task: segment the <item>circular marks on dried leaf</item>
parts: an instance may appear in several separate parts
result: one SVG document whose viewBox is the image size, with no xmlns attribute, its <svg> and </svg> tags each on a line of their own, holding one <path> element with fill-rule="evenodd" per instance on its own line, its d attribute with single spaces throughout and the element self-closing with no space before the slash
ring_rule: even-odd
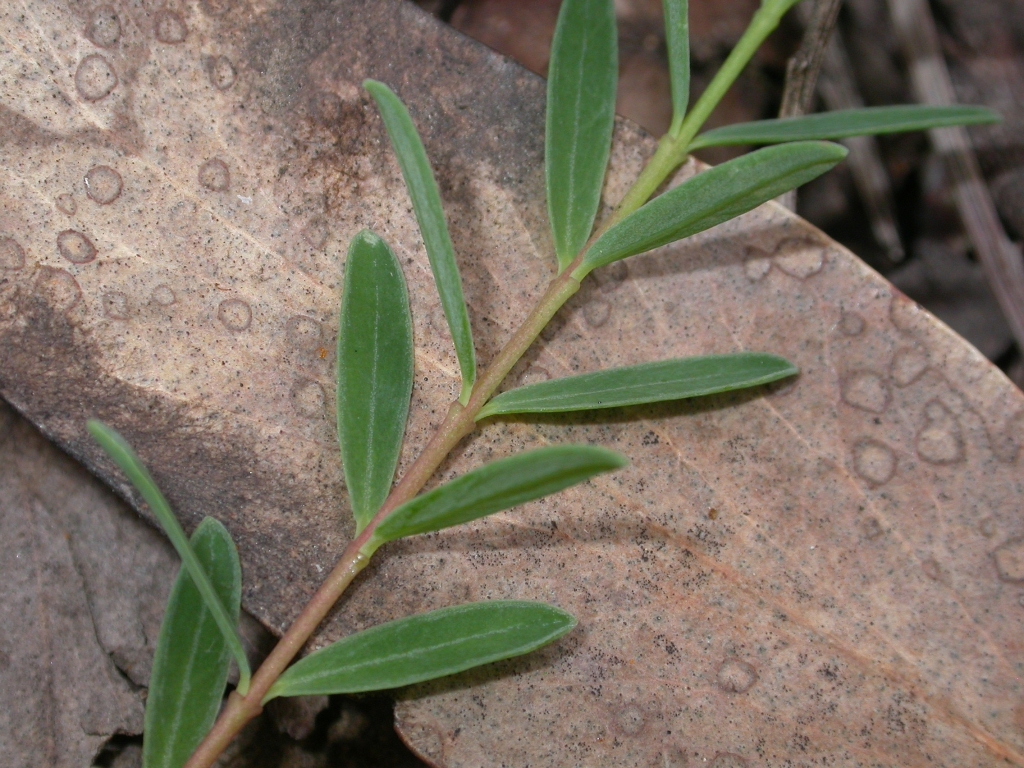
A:
<svg viewBox="0 0 1024 768">
<path fill-rule="evenodd" d="M 104 57 L 98 54 L 91 54 L 82 59 L 75 74 L 75 82 L 78 93 L 84 100 L 92 102 L 101 100 L 110 94 L 118 84 L 118 78 L 114 69 Z"/>
<path fill-rule="evenodd" d="M 1024 537 L 1018 537 L 1007 541 L 993 552 L 993 556 L 999 577 L 1003 581 L 1011 583 L 1024 583 Z"/>
<path fill-rule="evenodd" d="M 209 79 L 212 85 L 219 90 L 224 91 L 230 89 L 236 80 L 237 74 L 235 67 L 232 63 L 226 56 L 221 55 L 214 57 L 209 57 L 206 61 L 206 67 Z"/>
<path fill-rule="evenodd" d="M 550 372 L 544 367 L 537 365 L 531 365 L 520 378 L 519 386 L 524 386 L 550 380 L 551 376 Z"/>
<path fill-rule="evenodd" d="M 112 319 L 121 320 L 127 320 L 129 315 L 128 301 L 127 297 L 124 293 L 116 292 L 110 292 L 103 295 L 101 300 L 104 316 Z"/>
<path fill-rule="evenodd" d="M 737 658 L 730 658 L 725 660 L 719 668 L 716 677 L 717 686 L 723 691 L 730 693 L 743 693 L 749 690 L 758 680 L 758 676 L 753 666 Z"/>
<path fill-rule="evenodd" d="M 906 387 L 918 380 L 928 368 L 928 359 L 926 354 L 921 350 L 915 347 L 907 347 L 897 350 L 890 365 L 890 376 L 897 386 Z"/>
<path fill-rule="evenodd" d="M 77 204 L 74 197 L 71 193 L 65 193 L 58 196 L 55 201 L 56 206 L 64 215 L 73 216 L 77 213 Z"/>
<path fill-rule="evenodd" d="M 87 196 L 95 202 L 101 205 L 106 205 L 111 203 L 119 197 L 123 187 L 122 178 L 118 172 L 106 165 L 98 165 L 90 169 L 87 173 L 84 180 Z"/>
<path fill-rule="evenodd" d="M 1003 429 L 991 435 L 991 448 L 993 453 L 1000 462 L 1011 464 L 1015 462 L 1024 442 L 1024 409 L 1010 415 L 1007 419 Z"/>
<path fill-rule="evenodd" d="M 305 316 L 297 315 L 290 318 L 286 323 L 285 330 L 288 341 L 295 347 L 307 351 L 315 349 L 320 346 L 323 335 L 322 326 L 315 320 Z"/>
<path fill-rule="evenodd" d="M 939 401 L 933 400 L 927 404 L 925 410 L 926 424 L 917 437 L 916 446 L 918 455 L 927 462 L 938 465 L 955 464 L 964 458 L 964 446 L 959 427 L 953 414 Z"/>
<path fill-rule="evenodd" d="M 744 271 L 748 279 L 754 282 L 758 282 L 766 276 L 771 268 L 771 263 L 770 259 L 761 257 L 747 259 L 744 264 Z"/>
<path fill-rule="evenodd" d="M 585 304 L 583 308 L 583 315 L 586 322 L 590 327 L 597 328 L 601 327 L 606 323 L 610 315 L 611 306 L 609 302 L 603 299 L 598 298 L 590 301 Z"/>
<path fill-rule="evenodd" d="M 618 261 L 596 270 L 592 274 L 597 284 L 603 292 L 611 292 L 617 289 L 627 278 L 629 273 L 629 269 L 625 261 Z"/>
<path fill-rule="evenodd" d="M 716 756 L 710 764 L 710 768 L 747 768 L 748 764 L 746 760 L 741 756 L 734 753 L 716 753 Z"/>
<path fill-rule="evenodd" d="M 685 749 L 674 745 L 669 745 L 661 748 L 654 756 L 653 762 L 647 763 L 652 768 L 686 768 L 690 765 L 689 758 Z"/>
<path fill-rule="evenodd" d="M 212 17 L 218 17 L 226 14 L 233 6 L 235 0 L 200 0 L 200 7 L 205 15 Z"/>
<path fill-rule="evenodd" d="M 937 581 L 941 580 L 942 575 L 942 571 L 938 561 L 933 558 L 929 558 L 922 563 L 922 570 L 924 573 L 930 580 Z"/>
<path fill-rule="evenodd" d="M 107 5 L 96 9 L 91 16 L 87 25 L 85 32 L 86 37 L 97 46 L 103 48 L 110 48 L 118 42 L 121 34 L 121 25 L 120 20 L 116 12 L 111 6 Z"/>
<path fill-rule="evenodd" d="M 433 722 L 423 722 L 415 719 L 415 715 L 409 716 L 408 712 L 396 707 L 394 726 L 399 735 L 406 744 L 413 748 L 417 755 L 433 764 L 442 765 L 445 761 L 445 733 Z"/>
<path fill-rule="evenodd" d="M 865 322 L 861 316 L 854 312 L 843 311 L 840 318 L 839 327 L 840 332 L 847 336 L 856 336 L 861 334 L 865 328 Z"/>
<path fill-rule="evenodd" d="M 873 486 L 881 486 L 890 480 L 896 472 L 896 458 L 894 452 L 885 444 L 871 439 L 858 442 L 853 448 L 853 465 L 857 474 Z"/>
<path fill-rule="evenodd" d="M 311 99 L 311 110 L 319 122 L 324 125 L 332 125 L 341 119 L 343 112 L 343 104 L 341 98 L 335 93 L 331 91 L 318 91 Z"/>
<path fill-rule="evenodd" d="M 646 725 L 647 715 L 641 708 L 634 704 L 629 704 L 616 712 L 614 717 L 615 721 L 615 728 L 621 733 L 627 736 L 634 736 L 640 733 Z"/>
<path fill-rule="evenodd" d="M 226 164 L 218 158 L 214 158 L 207 161 L 199 168 L 198 175 L 198 179 L 201 186 L 211 191 L 218 192 L 226 191 L 230 185 L 230 172 Z"/>
<path fill-rule="evenodd" d="M 163 10 L 156 15 L 154 26 L 155 36 L 159 42 L 167 44 L 179 44 L 185 41 L 188 34 L 188 29 L 182 17 L 176 12 L 168 10 Z"/>
<path fill-rule="evenodd" d="M 247 330 L 251 326 L 252 316 L 251 309 L 245 301 L 238 299 L 228 299 L 221 302 L 218 308 L 218 317 L 224 327 L 233 332 L 239 332 Z"/>
<path fill-rule="evenodd" d="M 294 409 L 299 415 L 311 419 L 323 417 L 326 399 L 323 387 L 317 382 L 307 379 L 298 379 L 291 389 L 290 396 Z"/>
<path fill-rule="evenodd" d="M 24 250 L 21 246 L 14 238 L 8 236 L 0 237 L 0 269 L 12 271 L 22 269 L 26 262 L 26 258 Z"/>
<path fill-rule="evenodd" d="M 302 230 L 302 235 L 305 240 L 313 250 L 321 250 L 326 244 L 329 234 L 329 229 L 326 221 L 321 218 L 315 218 Z"/>
<path fill-rule="evenodd" d="M 825 248 L 821 242 L 805 237 L 793 237 L 785 239 L 779 243 L 775 250 L 774 261 L 776 266 L 789 276 L 799 279 L 805 279 L 820 272 L 825 264 Z"/>
<path fill-rule="evenodd" d="M 67 312 L 81 301 L 82 295 L 81 289 L 74 277 L 65 270 L 45 266 L 40 268 L 39 272 L 34 284 L 35 291 L 52 307 L 59 312 Z"/>
<path fill-rule="evenodd" d="M 865 370 L 851 372 L 843 381 L 841 387 L 841 394 L 843 401 L 850 405 L 860 409 L 876 413 L 883 413 L 889 404 L 890 396 L 889 388 L 881 376 L 872 371 Z"/>
<path fill-rule="evenodd" d="M 151 294 L 151 300 L 156 303 L 162 306 L 170 306 L 176 302 L 176 296 L 171 288 L 165 284 L 161 284 L 156 286 Z"/>
<path fill-rule="evenodd" d="M 75 264 L 84 264 L 93 261 L 97 254 L 97 250 L 91 241 L 83 234 L 75 230 L 68 229 L 59 233 L 57 239 L 58 249 L 62 257 Z"/>
<path fill-rule="evenodd" d="M 867 519 L 864 524 L 863 529 L 865 537 L 870 540 L 874 540 L 883 535 L 885 531 L 880 523 L 876 518 L 872 517 Z"/>
</svg>

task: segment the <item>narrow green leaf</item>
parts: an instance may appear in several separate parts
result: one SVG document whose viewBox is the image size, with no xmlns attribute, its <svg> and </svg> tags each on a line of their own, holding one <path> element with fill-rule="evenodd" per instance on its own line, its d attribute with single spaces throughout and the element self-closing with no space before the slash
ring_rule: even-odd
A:
<svg viewBox="0 0 1024 768">
<path fill-rule="evenodd" d="M 419 225 L 445 316 L 451 332 L 462 375 L 461 403 L 467 404 L 476 376 L 476 360 L 471 328 L 463 293 L 461 280 L 437 185 L 423 145 L 406 107 L 385 84 L 372 80 L 365 80 L 363 86 L 376 101 L 403 174 Z"/>
<path fill-rule="evenodd" d="M 382 543 L 413 535 L 434 531 L 467 522 L 543 497 L 584 481 L 595 475 L 626 466 L 627 460 L 621 455 L 600 447 L 581 445 L 566 445 L 541 448 L 490 463 L 405 503 L 388 516 L 374 532 L 370 546 L 374 549 Z"/>
<path fill-rule="evenodd" d="M 565 412 L 627 406 L 697 397 L 767 384 L 798 373 L 798 369 L 785 359 L 773 355 L 757 353 L 737 353 L 667 360 L 608 370 L 542 382 L 507 391 L 493 398 L 477 415 L 477 420 L 500 414 Z"/>
<path fill-rule="evenodd" d="M 371 520 L 389 493 L 400 453 L 412 391 L 414 353 L 411 320 L 406 286 L 400 265 L 388 245 L 374 233 L 364 229 L 352 240 L 346 264 L 337 357 L 337 427 L 345 477 L 358 532 Z"/>
<path fill-rule="evenodd" d="M 239 668 L 239 678 L 238 691 L 244 695 L 248 690 L 251 673 L 237 629 L 237 619 L 232 619 L 226 610 L 173 512 L 146 468 L 128 444 L 115 430 L 96 420 L 90 420 L 87 424 L 87 429 L 95 440 L 118 465 L 145 500 L 173 545 L 221 632 Z"/>
<path fill-rule="evenodd" d="M 973 106 L 958 106 L 936 107 L 919 105 L 896 106 L 841 110 L 791 118 L 764 120 L 731 125 L 709 131 L 697 137 L 690 146 L 691 150 L 713 146 L 755 145 L 810 140 L 837 139 L 861 135 L 896 133 L 962 125 L 988 124 L 999 122 L 1001 118 L 999 114 L 985 107 Z"/>
<path fill-rule="evenodd" d="M 568 266 L 590 237 L 599 204 L 611 144 L 618 70 L 616 26 L 613 0 L 564 0 L 561 5 L 552 47 L 548 74 L 545 159 L 548 209 L 560 272 Z"/>
<path fill-rule="evenodd" d="M 593 269 L 658 247 L 692 235 L 740 215 L 824 173 L 844 158 L 848 151 L 839 145 L 823 142 L 799 142 L 766 148 L 741 156 L 703 172 L 649 202 L 603 234 L 588 250 L 581 265 L 573 272 L 573 278 L 581 279 Z"/>
<path fill-rule="evenodd" d="M 181 768 L 212 727 L 223 699 L 231 658 L 231 652 L 214 618 L 186 568 L 182 568 L 173 586 L 160 630 L 146 703 L 143 750 L 143 768 Z M 193 534 L 191 544 L 202 567 L 209 576 L 215 591 L 236 625 L 239 619 L 241 587 L 241 571 L 236 549 L 227 530 L 214 518 L 206 517 Z"/>
<path fill-rule="evenodd" d="M 562 610 L 542 603 L 523 601 L 489 601 L 455 606 L 397 620 L 351 635 L 298 661 L 283 674 L 267 693 L 264 703 L 275 697 L 366 692 L 400 687 L 453 674 L 485 664 L 529 653 L 565 635 L 577 624 L 575 618 Z"/>
<path fill-rule="evenodd" d="M 690 55 L 688 17 L 688 0 L 663 0 L 663 10 L 670 75 L 673 115 L 669 133 L 674 136 L 678 134 L 686 114 L 689 101 L 690 77 Z"/>
</svg>

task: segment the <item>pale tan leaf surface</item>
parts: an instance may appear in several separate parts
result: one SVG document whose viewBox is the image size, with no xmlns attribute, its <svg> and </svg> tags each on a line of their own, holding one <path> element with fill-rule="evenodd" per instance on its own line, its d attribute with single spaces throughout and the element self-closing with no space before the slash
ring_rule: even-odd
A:
<svg viewBox="0 0 1024 768">
<path fill-rule="evenodd" d="M 399 705 L 399 728 L 413 747 L 439 765 L 969 765 L 1024 764 L 1024 542 L 1021 502 L 1024 397 L 982 357 L 814 228 L 770 205 L 687 244 L 607 269 L 575 298 L 511 377 L 513 383 L 678 355 L 753 349 L 785 355 L 804 371 L 797 381 L 769 392 L 590 417 L 490 422 L 442 468 L 445 478 L 529 446 L 571 441 L 597 442 L 630 455 L 631 469 L 496 519 L 384 549 L 316 642 L 391 618 L 468 599 L 546 599 L 579 615 L 581 627 L 556 646 L 530 658 L 410 691 Z M 552 273 L 543 199 L 543 84 L 406 5 L 388 2 L 112 3 L 120 36 L 92 5 L 19 0 L 0 9 L 0 103 L 0 392 L 108 479 L 115 475 L 83 434 L 87 416 L 108 420 L 136 446 L 188 526 L 213 513 L 230 528 L 242 555 L 245 606 L 273 628 L 283 628 L 339 552 L 351 528 L 333 430 L 333 351 L 343 253 L 351 235 L 371 226 L 394 246 L 409 280 L 417 346 L 417 373 L 404 467 L 458 392 L 457 366 L 408 200 L 373 106 L 357 85 L 366 76 L 386 81 L 408 103 L 438 174 L 482 362 L 493 355 Z M 620 123 L 604 202 L 617 200 L 654 143 Z"/>
</svg>

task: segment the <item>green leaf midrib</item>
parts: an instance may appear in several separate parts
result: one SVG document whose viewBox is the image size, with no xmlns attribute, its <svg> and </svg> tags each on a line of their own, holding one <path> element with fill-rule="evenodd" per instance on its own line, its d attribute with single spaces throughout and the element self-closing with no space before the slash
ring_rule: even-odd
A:
<svg viewBox="0 0 1024 768">
<path fill-rule="evenodd" d="M 490 638 L 508 635 L 532 626 L 522 622 L 512 626 L 507 626 L 500 629 L 460 637 L 456 639 L 419 648 L 404 652 L 392 654 L 357 663 L 346 663 L 338 669 L 316 673 L 302 675 L 300 679 L 306 683 L 311 683 L 340 675 L 353 675 L 359 670 L 372 667 L 385 666 L 389 663 L 405 660 L 412 660 L 442 650 Z M 522 643 L 516 647 L 533 645 L 533 643 Z"/>
</svg>

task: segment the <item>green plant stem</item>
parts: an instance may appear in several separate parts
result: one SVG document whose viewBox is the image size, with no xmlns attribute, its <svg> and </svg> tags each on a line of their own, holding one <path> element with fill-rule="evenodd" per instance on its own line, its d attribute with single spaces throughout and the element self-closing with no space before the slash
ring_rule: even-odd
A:
<svg viewBox="0 0 1024 768">
<path fill-rule="evenodd" d="M 365 529 L 347 546 L 337 564 L 253 677 L 247 695 L 232 693 L 220 718 L 184 768 L 209 768 L 247 722 L 262 712 L 262 698 L 299 652 L 374 552 L 369 546 L 374 530 L 392 511 L 418 494 L 453 448 L 476 428 L 475 416 L 563 304 L 579 289 L 580 283 L 570 274 L 582 261 L 586 248 L 553 280 L 538 303 L 476 382 L 466 406 L 453 401 L 442 424 Z M 602 232 L 642 206 L 686 158 L 689 145 L 709 115 L 764 40 L 796 0 L 767 0 L 755 15 L 743 37 L 675 134 L 664 136 L 650 161 L 614 212 L 588 242 L 593 243 Z"/>
<path fill-rule="evenodd" d="M 416 496 L 457 443 L 476 428 L 475 416 L 565 301 L 579 289 L 579 283 L 566 271 L 554 279 L 536 306 L 480 377 L 466 407 L 456 401 L 452 403 L 444 420 L 417 459 L 394 488 L 382 507 L 362 532 L 349 543 L 335 567 L 252 678 L 248 693 L 244 697 L 233 691 L 220 718 L 184 768 L 209 768 L 247 722 L 260 714 L 264 696 L 302 648 L 356 576 L 368 563 L 374 551 L 368 547 L 375 528 L 397 507 Z"/>
<path fill-rule="evenodd" d="M 633 186 L 623 198 L 612 215 L 601 227 L 601 233 L 640 208 L 654 193 L 676 168 L 685 161 L 693 140 L 710 115 L 769 34 L 775 30 L 785 12 L 800 0 L 765 0 L 753 17 L 750 24 L 733 50 L 678 128 L 662 137 L 657 150 Z"/>
</svg>

